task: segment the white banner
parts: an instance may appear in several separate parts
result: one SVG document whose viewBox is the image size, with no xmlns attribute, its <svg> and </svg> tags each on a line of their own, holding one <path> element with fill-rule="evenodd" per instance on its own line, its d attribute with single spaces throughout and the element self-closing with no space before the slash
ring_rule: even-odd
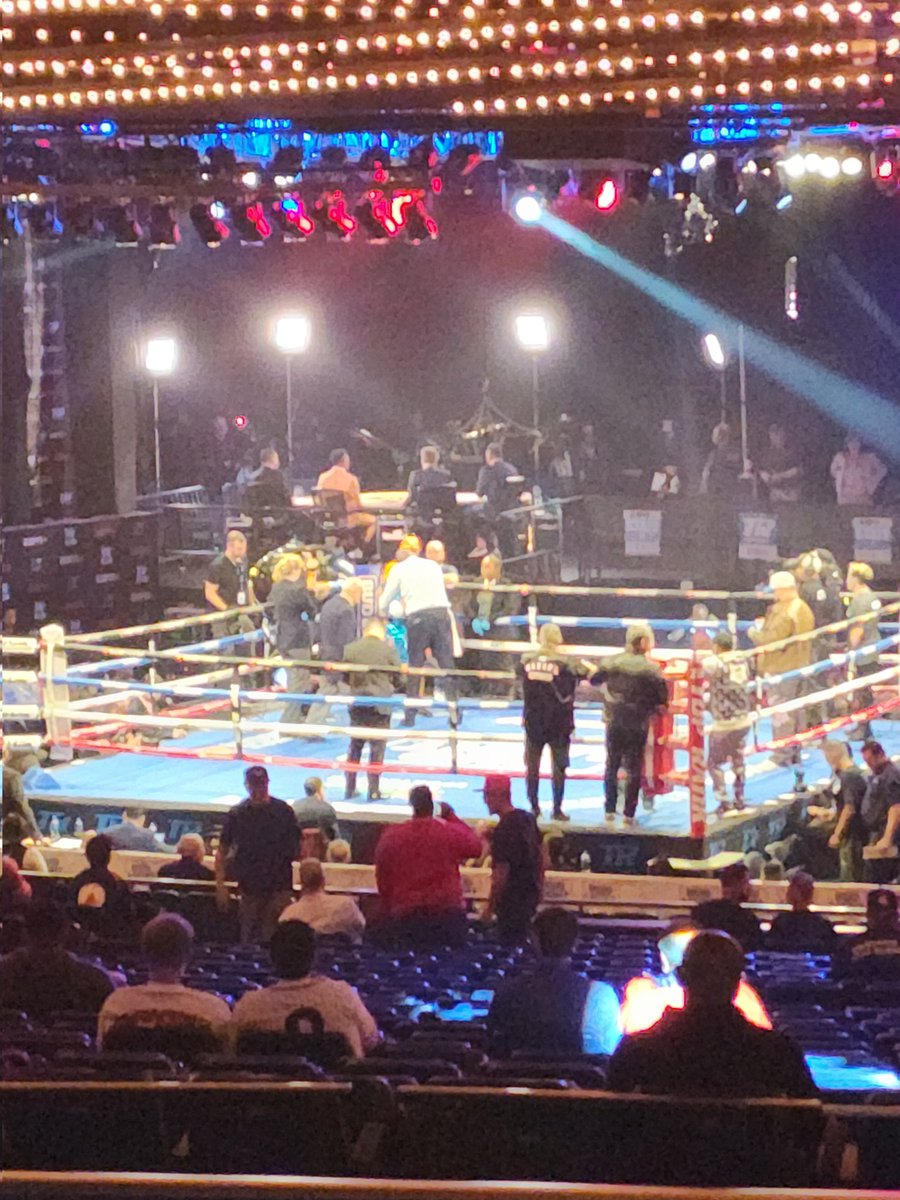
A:
<svg viewBox="0 0 900 1200">
<path fill-rule="evenodd" d="M 624 528 L 625 555 L 631 557 L 659 557 L 661 552 L 661 534 L 662 514 L 660 510 L 623 510 Z"/>
<path fill-rule="evenodd" d="M 868 563 L 892 563 L 892 518 L 885 516 L 860 516 L 853 518 L 854 556 L 856 560 Z"/>
<path fill-rule="evenodd" d="M 771 514 L 747 513 L 739 513 L 739 538 L 738 555 L 740 560 L 760 560 L 775 563 L 779 558 L 777 544 L 777 517 Z"/>
</svg>

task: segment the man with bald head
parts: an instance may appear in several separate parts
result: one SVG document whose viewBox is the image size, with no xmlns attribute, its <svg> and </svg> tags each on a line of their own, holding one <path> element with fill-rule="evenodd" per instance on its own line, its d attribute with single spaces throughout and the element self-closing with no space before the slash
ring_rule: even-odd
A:
<svg viewBox="0 0 900 1200">
<path fill-rule="evenodd" d="M 558 624 L 549 623 L 539 626 L 538 647 L 529 650 L 522 656 L 520 668 L 523 680 L 523 723 L 525 730 L 525 758 L 528 799 L 535 817 L 540 815 L 538 795 L 540 768 L 544 747 L 549 747 L 552 761 L 553 820 L 564 821 L 569 819 L 562 808 L 571 737 L 574 731 L 574 700 L 579 679 L 584 678 L 593 670 L 593 666 L 564 653 L 562 649 L 563 636 Z"/>
<path fill-rule="evenodd" d="M 657 665 L 648 656 L 654 645 L 653 633 L 649 625 L 637 624 L 626 629 L 626 651 L 606 660 L 591 678 L 592 684 L 603 686 L 606 709 L 606 738 L 607 760 L 605 783 L 607 823 L 615 823 L 618 805 L 618 776 L 623 765 L 627 776 L 624 810 L 625 827 L 633 826 L 640 790 L 643 764 L 651 717 L 668 706 L 668 688 Z"/>
<path fill-rule="evenodd" d="M 669 1008 L 653 1027 L 623 1039 L 610 1061 L 607 1086 L 613 1091 L 665 1095 L 738 1098 L 763 1097 L 811 1098 L 818 1094 L 799 1047 L 786 1035 L 751 1024 L 734 1004 L 744 968 L 744 954 L 737 942 L 722 931 L 709 930 L 698 933 L 689 943 L 677 975 L 685 990 L 684 1009 Z"/>
</svg>

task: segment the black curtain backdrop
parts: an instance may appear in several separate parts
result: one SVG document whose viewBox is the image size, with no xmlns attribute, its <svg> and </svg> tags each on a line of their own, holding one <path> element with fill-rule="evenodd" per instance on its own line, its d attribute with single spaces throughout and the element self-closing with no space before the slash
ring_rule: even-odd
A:
<svg viewBox="0 0 900 1200">
<path fill-rule="evenodd" d="M 2 464 L 0 468 L 0 512 L 4 526 L 25 523 L 30 519 L 30 494 L 27 458 L 27 399 L 29 388 L 24 339 L 24 244 L 12 241 L 0 250 L 0 417 L 2 421 Z"/>
</svg>

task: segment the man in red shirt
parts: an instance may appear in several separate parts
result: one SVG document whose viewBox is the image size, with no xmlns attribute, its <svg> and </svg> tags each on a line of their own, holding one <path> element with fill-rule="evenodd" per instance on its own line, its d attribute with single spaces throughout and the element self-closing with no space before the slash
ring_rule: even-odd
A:
<svg viewBox="0 0 900 1200">
<path fill-rule="evenodd" d="M 461 861 L 482 855 L 480 836 L 459 819 L 448 804 L 441 804 L 439 819 L 435 817 L 431 789 L 424 784 L 411 788 L 409 800 L 413 814 L 411 821 L 385 829 L 378 843 L 375 857 L 376 879 L 386 931 L 391 938 L 420 947 L 439 945 L 458 946 L 466 939 L 466 920 L 459 870 Z"/>
</svg>

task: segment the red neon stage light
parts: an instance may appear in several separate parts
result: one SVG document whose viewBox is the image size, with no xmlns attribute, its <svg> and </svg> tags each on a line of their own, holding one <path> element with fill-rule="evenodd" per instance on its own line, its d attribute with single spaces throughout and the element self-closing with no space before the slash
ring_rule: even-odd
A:
<svg viewBox="0 0 900 1200">
<path fill-rule="evenodd" d="M 598 185 L 594 202 L 598 211 L 605 213 L 613 211 L 618 204 L 620 196 L 618 186 L 612 178 L 606 178 Z"/>
<path fill-rule="evenodd" d="M 328 198 L 327 217 L 339 228 L 343 237 L 348 237 L 357 229 L 357 221 L 347 213 L 345 196 L 341 190 L 337 190 Z"/>
</svg>

